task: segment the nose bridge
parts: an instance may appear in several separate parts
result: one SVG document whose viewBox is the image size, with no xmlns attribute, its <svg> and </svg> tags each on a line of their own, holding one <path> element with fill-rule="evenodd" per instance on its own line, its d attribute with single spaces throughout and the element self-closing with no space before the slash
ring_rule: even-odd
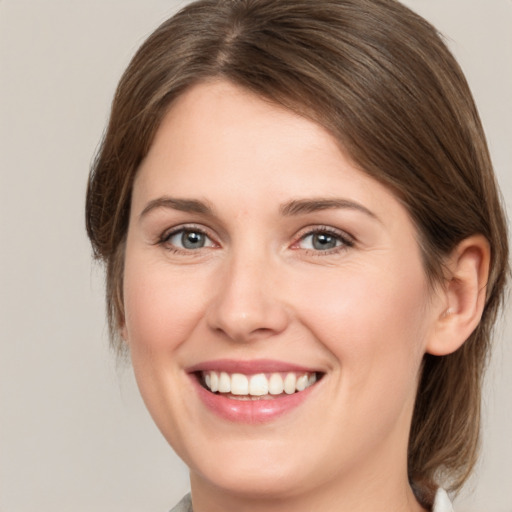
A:
<svg viewBox="0 0 512 512">
<path fill-rule="evenodd" d="M 277 260 L 268 249 L 258 244 L 249 243 L 234 248 L 229 254 L 218 277 L 218 288 L 213 297 L 208 316 L 210 327 L 233 340 L 242 342 L 277 334 L 285 329 L 288 321 L 287 309 L 280 297 L 278 279 L 279 272 Z"/>
</svg>

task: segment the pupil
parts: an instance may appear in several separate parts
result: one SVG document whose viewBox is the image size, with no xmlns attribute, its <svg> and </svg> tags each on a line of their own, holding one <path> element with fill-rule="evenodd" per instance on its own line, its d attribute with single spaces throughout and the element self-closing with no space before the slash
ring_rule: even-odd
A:
<svg viewBox="0 0 512 512">
<path fill-rule="evenodd" d="M 314 235 L 313 240 L 313 245 L 315 249 L 322 250 L 327 250 L 336 247 L 336 239 L 334 236 L 324 233 Z"/>
<path fill-rule="evenodd" d="M 182 235 L 182 241 L 183 247 L 187 249 L 191 249 L 200 248 L 204 246 L 204 234 L 196 232 L 184 232 Z"/>
</svg>

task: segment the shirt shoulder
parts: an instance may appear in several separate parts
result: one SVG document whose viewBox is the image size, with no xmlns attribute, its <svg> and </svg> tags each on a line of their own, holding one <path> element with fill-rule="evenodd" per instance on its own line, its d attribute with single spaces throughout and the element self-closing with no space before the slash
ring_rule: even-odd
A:
<svg viewBox="0 0 512 512">
<path fill-rule="evenodd" d="M 445 490 L 441 488 L 438 488 L 435 498 L 433 507 L 432 512 L 454 512 L 452 504 Z"/>
<path fill-rule="evenodd" d="M 188 494 L 169 512 L 193 512 L 192 507 L 191 498 L 190 494 Z"/>
</svg>

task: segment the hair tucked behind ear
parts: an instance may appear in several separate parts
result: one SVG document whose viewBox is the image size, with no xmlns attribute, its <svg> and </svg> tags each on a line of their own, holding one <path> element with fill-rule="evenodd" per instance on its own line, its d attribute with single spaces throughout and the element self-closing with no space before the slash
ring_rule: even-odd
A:
<svg viewBox="0 0 512 512">
<path fill-rule="evenodd" d="M 339 143 L 361 169 L 390 188 L 407 209 L 417 228 L 426 272 L 433 284 L 442 280 L 442 261 L 462 239 L 479 232 L 490 242 L 492 257 L 486 304 L 481 323 L 460 350 L 446 357 L 425 356 L 413 419 L 409 447 L 409 476 L 418 495 L 427 504 L 440 480 L 456 491 L 462 484 L 475 464 L 479 435 L 481 388 L 493 325 L 502 297 L 508 269 L 508 250 L 505 221 L 480 120 L 464 76 L 434 28 L 395 0 L 299 0 L 291 2 L 271 0 L 203 0 L 189 5 L 158 28 L 140 48 L 122 78 L 114 100 L 108 129 L 91 171 L 86 204 L 87 230 L 97 257 L 105 261 L 107 270 L 107 300 L 112 338 L 117 341 L 117 331 L 123 320 L 122 269 L 132 186 L 137 169 L 148 150 L 161 119 L 175 98 L 195 83 L 219 76 L 320 123 L 338 139 Z"/>
</svg>

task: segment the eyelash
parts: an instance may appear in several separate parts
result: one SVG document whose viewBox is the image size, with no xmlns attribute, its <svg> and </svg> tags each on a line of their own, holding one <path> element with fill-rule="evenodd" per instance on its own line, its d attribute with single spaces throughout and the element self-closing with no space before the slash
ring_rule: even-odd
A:
<svg viewBox="0 0 512 512">
<path fill-rule="evenodd" d="M 354 246 L 355 242 L 354 238 L 348 234 L 340 230 L 327 226 L 317 226 L 304 229 L 290 247 L 294 250 L 299 250 L 298 244 L 303 241 L 308 237 L 323 234 L 334 237 L 341 244 L 326 250 L 303 249 L 308 255 L 321 256 L 336 254 Z M 184 225 L 163 233 L 158 240 L 157 245 L 165 246 L 165 249 L 173 253 L 190 255 L 194 253 L 198 253 L 202 247 L 195 250 L 177 247 L 169 242 L 171 238 L 181 233 L 196 233 L 203 235 L 211 241 L 214 246 L 218 245 L 205 229 L 199 226 L 193 225 Z"/>
<path fill-rule="evenodd" d="M 199 252 L 199 250 L 189 249 L 177 247 L 169 242 L 172 237 L 180 234 L 181 233 L 195 233 L 203 235 L 211 241 L 214 245 L 218 245 L 214 241 L 213 237 L 211 237 L 205 229 L 199 226 L 193 225 L 183 225 L 185 226 L 180 226 L 170 231 L 166 231 L 162 234 L 157 242 L 157 245 L 165 246 L 165 249 L 173 253 L 191 255 L 195 253 Z"/>
<path fill-rule="evenodd" d="M 323 250 L 307 249 L 303 249 L 307 254 L 320 257 L 323 256 L 337 254 L 347 250 L 355 245 L 355 241 L 353 237 L 347 233 L 329 226 L 316 226 L 306 228 L 299 234 L 297 241 L 292 244 L 292 249 L 299 250 L 298 244 L 303 241 L 308 237 L 321 234 L 325 234 L 333 237 L 341 244 L 332 248 Z"/>
</svg>

